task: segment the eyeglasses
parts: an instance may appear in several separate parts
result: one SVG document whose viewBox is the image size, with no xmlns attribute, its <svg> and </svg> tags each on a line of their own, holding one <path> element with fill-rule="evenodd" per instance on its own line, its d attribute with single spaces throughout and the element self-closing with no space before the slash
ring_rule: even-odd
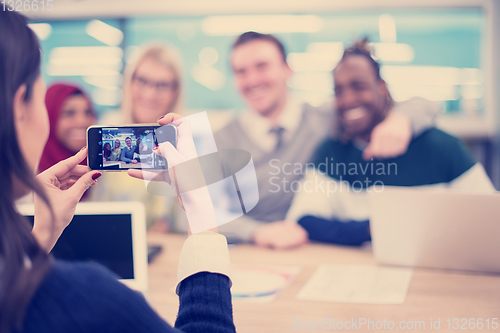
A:
<svg viewBox="0 0 500 333">
<path fill-rule="evenodd" d="M 139 88 L 143 89 L 147 87 L 151 87 L 153 88 L 158 92 L 165 92 L 171 90 L 175 90 L 177 87 L 177 82 L 173 81 L 167 82 L 169 81 L 155 81 L 149 80 L 143 77 L 134 75 L 133 77 L 133 81 Z"/>
</svg>

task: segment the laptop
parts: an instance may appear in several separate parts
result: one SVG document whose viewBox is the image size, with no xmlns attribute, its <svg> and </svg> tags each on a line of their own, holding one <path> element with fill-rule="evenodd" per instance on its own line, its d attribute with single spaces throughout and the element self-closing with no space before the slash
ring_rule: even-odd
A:
<svg viewBox="0 0 500 333">
<path fill-rule="evenodd" d="M 61 235 L 51 252 L 55 258 L 68 261 L 89 262 L 96 262 L 106 267 L 117 275 L 120 281 L 129 287 L 142 293 L 147 294 L 147 279 L 148 257 L 146 238 L 145 208 L 141 202 L 101 202 L 97 203 L 78 203 L 74 218 Z M 33 222 L 34 207 L 31 203 L 17 206 L 20 213 L 26 216 Z"/>
<path fill-rule="evenodd" d="M 491 193 L 454 191 L 447 189 L 432 190 L 386 187 L 379 193 L 373 191 L 369 193 L 371 212 L 370 222 L 374 255 L 378 262 L 391 265 L 415 266 L 435 268 L 500 273 L 500 194 L 496 192 Z"/>
</svg>

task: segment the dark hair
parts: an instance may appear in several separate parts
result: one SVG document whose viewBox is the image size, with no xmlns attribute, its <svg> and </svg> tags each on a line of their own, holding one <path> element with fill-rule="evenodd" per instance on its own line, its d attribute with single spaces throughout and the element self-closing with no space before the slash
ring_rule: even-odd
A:
<svg viewBox="0 0 500 333">
<path fill-rule="evenodd" d="M 342 57 L 340 62 L 347 58 L 351 56 L 360 56 L 364 57 L 368 60 L 374 71 L 377 80 L 381 80 L 380 71 L 380 66 L 378 62 L 373 58 L 369 45 L 369 38 L 365 36 L 365 38 L 358 40 L 352 45 L 345 49 Z"/>
<path fill-rule="evenodd" d="M 126 137 L 125 142 L 127 140 L 131 140 L 132 141 L 130 137 Z"/>
<path fill-rule="evenodd" d="M 283 62 L 287 64 L 286 57 L 286 53 L 284 45 L 277 38 L 270 34 L 263 34 L 256 32 L 252 31 L 248 31 L 240 35 L 233 44 L 232 49 L 233 50 L 239 46 L 252 41 L 258 40 L 262 40 L 270 42 L 275 45 L 278 49 L 281 55 Z"/>
<path fill-rule="evenodd" d="M 108 159 L 111 154 L 111 147 L 110 142 L 109 144 L 108 142 L 104 144 L 103 149 L 103 158 Z"/>
<path fill-rule="evenodd" d="M 25 101 L 29 101 L 32 96 L 34 83 L 40 75 L 40 65 L 41 57 L 39 44 L 36 35 L 27 25 L 25 17 L 8 8 L 4 11 L 0 11 L 0 30 L 2 34 L 0 41 L 0 143 L 0 150 L 1 162 L 0 183 L 2 187 L 0 195 L 0 333 L 21 329 L 25 313 L 35 291 L 49 269 L 51 264 L 50 257 L 39 245 L 32 234 L 30 225 L 27 219 L 19 214 L 15 208 L 14 187 L 16 182 L 37 193 L 50 208 L 49 202 L 41 186 L 35 178 L 33 172 L 24 159 L 17 140 L 13 106 L 15 94 L 22 85 L 26 85 Z"/>
</svg>

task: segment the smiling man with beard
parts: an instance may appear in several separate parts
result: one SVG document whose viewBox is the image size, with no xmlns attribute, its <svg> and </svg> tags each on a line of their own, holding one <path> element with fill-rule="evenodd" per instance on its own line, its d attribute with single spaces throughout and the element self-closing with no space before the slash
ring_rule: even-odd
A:
<svg viewBox="0 0 500 333">
<path fill-rule="evenodd" d="M 289 242 L 294 243 L 307 241 L 307 234 L 298 225 L 279 222 L 269 223 L 284 219 L 292 201 L 294 193 L 281 188 L 277 190 L 275 184 L 282 182 L 290 183 L 299 181 L 304 175 L 298 174 L 286 174 L 274 175 L 276 169 L 287 163 L 298 164 L 305 164 L 312 161 L 313 154 L 321 142 L 336 130 L 330 104 L 318 108 L 296 100 L 288 90 L 287 83 L 293 74 L 286 60 L 286 53 L 282 43 L 274 36 L 251 32 L 246 32 L 238 37 L 233 45 L 230 61 L 235 78 L 235 85 L 249 108 L 214 135 L 218 149 L 242 149 L 251 153 L 256 170 L 260 201 L 251 211 L 240 217 L 233 212 L 242 211 L 239 198 L 229 198 L 222 193 L 212 197 L 214 204 L 226 213 L 226 220 L 232 220 L 227 215 L 234 214 L 235 220 L 220 227 L 220 231 L 233 241 L 253 242 L 261 246 L 286 247 Z M 394 106 L 393 111 L 382 121 L 381 116 L 377 115 L 379 121 L 370 135 L 370 144 L 364 153 L 364 159 L 394 157 L 404 153 L 413 135 L 417 135 L 432 125 L 439 110 L 432 102 L 416 98 Z M 354 130 L 369 119 L 366 111 L 360 109 L 344 112 L 344 119 L 350 119 L 350 127 Z M 241 194 L 247 188 L 253 185 L 249 176 L 248 184 L 241 180 L 238 184 Z M 351 129 L 346 127 L 343 132 L 348 134 Z M 280 178 L 275 183 L 271 180 L 276 177 Z"/>
<path fill-rule="evenodd" d="M 411 140 L 406 153 L 396 157 L 368 162 L 363 159 L 363 155 L 373 139 L 373 133 L 381 123 L 391 115 L 394 103 L 385 82 L 380 76 L 379 64 L 372 58 L 368 46 L 368 41 L 365 39 L 346 49 L 341 60 L 333 72 L 334 79 L 335 105 L 339 132 L 336 138 L 324 140 L 315 155 L 314 170 L 308 170 L 301 183 L 303 189 L 310 183 L 327 182 L 334 191 L 311 191 L 303 190 L 296 194 L 287 216 L 287 221 L 275 222 L 290 224 L 302 229 L 311 240 L 347 245 L 358 245 L 370 240 L 368 191 L 383 191 L 383 186 L 440 187 L 463 190 L 494 191 L 493 187 L 481 164 L 475 162 L 462 142 L 456 138 L 435 128 L 431 128 Z M 382 164 L 388 169 L 393 164 L 395 172 L 351 172 L 341 168 L 333 168 L 328 165 L 329 161 L 338 165 L 360 165 L 361 169 L 371 163 Z M 297 246 L 302 243 L 289 241 L 287 247 Z M 371 185 L 381 185 L 378 189 Z"/>
</svg>

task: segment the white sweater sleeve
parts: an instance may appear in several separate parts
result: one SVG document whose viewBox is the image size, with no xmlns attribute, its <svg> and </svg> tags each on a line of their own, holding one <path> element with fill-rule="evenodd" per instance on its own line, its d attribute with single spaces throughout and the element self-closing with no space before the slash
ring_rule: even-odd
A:
<svg viewBox="0 0 500 333">
<path fill-rule="evenodd" d="M 191 235 L 185 242 L 179 259 L 176 292 L 178 294 L 181 282 L 188 277 L 200 272 L 205 272 L 218 273 L 230 277 L 230 264 L 229 253 L 226 239 L 223 235 L 208 231 L 204 231 Z"/>
<path fill-rule="evenodd" d="M 336 191 L 338 191 L 338 182 L 331 178 L 318 172 L 316 169 L 308 168 L 304 177 L 300 183 L 300 189 L 295 195 L 290 208 L 287 214 L 286 220 L 298 221 L 302 216 L 311 215 L 328 219 L 331 218 L 338 209 L 338 201 L 336 197 Z"/>
<path fill-rule="evenodd" d="M 448 184 L 448 188 L 458 190 L 479 191 L 491 192 L 495 191 L 495 189 L 484 169 L 480 163 L 476 163 L 475 165 L 458 177 L 456 178 Z"/>
</svg>

